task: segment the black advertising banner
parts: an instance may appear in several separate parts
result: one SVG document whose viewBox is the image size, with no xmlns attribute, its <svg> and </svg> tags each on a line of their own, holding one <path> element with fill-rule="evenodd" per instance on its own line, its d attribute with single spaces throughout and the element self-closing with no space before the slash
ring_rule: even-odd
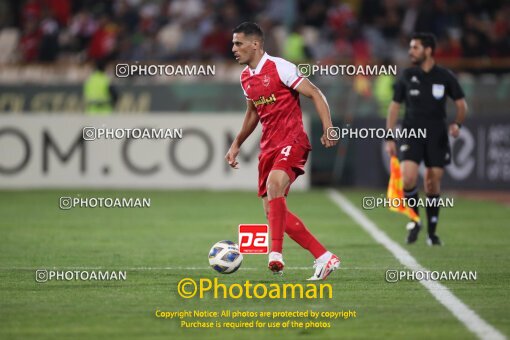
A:
<svg viewBox="0 0 510 340">
<path fill-rule="evenodd" d="M 485 117 L 467 118 L 458 138 L 450 137 L 450 144 L 452 152 L 451 164 L 446 167 L 442 185 L 446 189 L 469 189 L 510 190 L 510 118 L 489 116 Z M 366 187 L 386 187 L 389 176 L 389 159 L 384 150 L 384 140 L 377 138 L 349 138 L 342 143 L 347 144 L 348 158 L 344 172 L 350 174 L 352 185 Z M 384 128 L 385 124 L 384 119 L 356 119 L 350 127 L 355 130 L 379 128 Z M 420 173 L 423 177 L 424 168 L 423 162 L 420 167 Z"/>
</svg>

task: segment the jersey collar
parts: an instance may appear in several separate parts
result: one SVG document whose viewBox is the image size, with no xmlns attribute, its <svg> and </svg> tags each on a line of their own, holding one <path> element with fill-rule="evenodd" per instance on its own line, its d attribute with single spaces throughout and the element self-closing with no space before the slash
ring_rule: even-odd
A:
<svg viewBox="0 0 510 340">
<path fill-rule="evenodd" d="M 269 56 L 267 53 L 266 51 L 257 65 L 255 69 L 253 69 L 249 68 L 250 74 L 251 75 L 259 74 L 262 68 Z"/>
<path fill-rule="evenodd" d="M 422 74 L 427 75 L 428 75 L 435 71 L 436 69 L 436 65 L 438 64 L 434 63 L 433 67 L 427 72 L 425 72 L 420 66 L 419 68 Z"/>
</svg>

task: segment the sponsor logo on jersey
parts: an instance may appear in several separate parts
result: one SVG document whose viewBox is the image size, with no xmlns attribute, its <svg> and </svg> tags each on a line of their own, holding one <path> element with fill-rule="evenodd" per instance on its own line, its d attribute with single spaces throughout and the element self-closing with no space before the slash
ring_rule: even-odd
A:
<svg viewBox="0 0 510 340">
<path fill-rule="evenodd" d="M 411 82 L 413 82 L 419 84 L 420 82 L 416 76 L 414 76 L 411 78 Z"/>
<path fill-rule="evenodd" d="M 439 100 L 439 99 L 443 98 L 445 89 L 445 86 L 442 84 L 433 84 L 432 87 L 432 93 L 434 97 L 435 98 Z"/>
<path fill-rule="evenodd" d="M 255 106 L 270 104 L 272 104 L 276 102 L 277 100 L 274 94 L 274 93 L 267 97 L 267 98 L 264 96 L 260 96 L 259 99 L 254 101 Z"/>
<path fill-rule="evenodd" d="M 411 89 L 409 92 L 410 95 L 413 96 L 417 96 L 421 93 L 420 92 L 418 89 Z"/>
<path fill-rule="evenodd" d="M 266 87 L 268 87 L 270 83 L 270 77 L 267 75 L 265 75 L 263 79 L 263 85 Z"/>
</svg>

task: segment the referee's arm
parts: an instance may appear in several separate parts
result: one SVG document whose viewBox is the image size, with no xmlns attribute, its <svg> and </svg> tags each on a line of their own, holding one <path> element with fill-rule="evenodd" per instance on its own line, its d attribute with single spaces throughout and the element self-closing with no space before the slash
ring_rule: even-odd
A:
<svg viewBox="0 0 510 340">
<path fill-rule="evenodd" d="M 456 116 L 454 122 L 455 123 L 450 124 L 449 129 L 449 134 L 455 138 L 459 137 L 458 136 L 460 131 L 460 128 L 464 122 L 468 107 L 466 102 L 464 98 L 459 99 L 455 100 L 456 112 Z"/>
<path fill-rule="evenodd" d="M 388 114 L 386 122 L 386 129 L 389 130 L 393 130 L 396 124 L 400 110 L 400 106 L 401 104 L 393 100 L 390 104 L 388 110 Z M 385 147 L 386 151 L 390 157 L 392 156 L 396 156 L 396 145 L 394 140 L 386 140 Z"/>
</svg>

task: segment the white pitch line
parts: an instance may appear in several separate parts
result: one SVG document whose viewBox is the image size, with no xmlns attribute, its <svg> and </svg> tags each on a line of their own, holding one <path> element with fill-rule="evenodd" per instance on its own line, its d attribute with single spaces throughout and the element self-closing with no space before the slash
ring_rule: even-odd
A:
<svg viewBox="0 0 510 340">
<path fill-rule="evenodd" d="M 458 298 L 445 286 L 435 281 L 420 280 L 420 283 L 432 294 L 434 298 L 444 306 L 463 324 L 480 339 L 491 339 L 498 340 L 507 338 L 502 333 L 484 320 Z M 417 262 L 417 260 L 406 250 L 393 240 L 385 233 L 361 211 L 357 208 L 344 196 L 338 192 L 333 190 L 329 190 L 329 196 L 336 205 L 355 221 L 380 244 L 384 246 L 402 264 L 411 270 L 416 271 L 429 271 Z"/>
<path fill-rule="evenodd" d="M 204 271 L 212 269 L 209 267 L 139 267 L 117 268 L 93 267 L 40 267 L 36 268 L 28 267 L 1 267 L 0 271 L 18 270 L 29 271 L 43 270 L 68 271 L 104 270 L 117 271 L 162 271 L 167 270 L 169 271 L 178 270 Z M 339 270 L 380 270 L 380 268 L 364 267 L 343 267 Z M 313 270 L 312 266 L 308 267 L 285 267 L 286 270 Z M 240 270 L 260 270 L 265 268 L 245 267 L 241 267 Z"/>
</svg>

